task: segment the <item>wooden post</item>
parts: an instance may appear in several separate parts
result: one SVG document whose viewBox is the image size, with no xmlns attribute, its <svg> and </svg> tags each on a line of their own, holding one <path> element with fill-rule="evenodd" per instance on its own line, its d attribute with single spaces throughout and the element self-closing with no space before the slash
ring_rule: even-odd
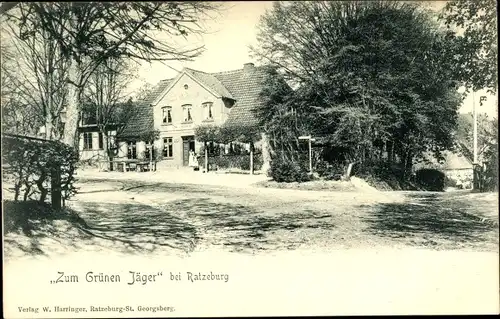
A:
<svg viewBox="0 0 500 319">
<path fill-rule="evenodd" d="M 61 175 L 60 168 L 56 168 L 51 171 L 51 200 L 52 208 L 56 211 L 60 211 L 61 209 L 62 200 L 61 183 Z"/>
<path fill-rule="evenodd" d="M 254 157 L 253 159 L 254 149 L 252 141 L 250 144 L 250 174 L 253 175 L 254 173 Z"/>
<path fill-rule="evenodd" d="M 309 170 L 311 174 L 313 170 L 312 165 L 312 142 L 310 137 L 308 142 L 309 150 Z"/>
<path fill-rule="evenodd" d="M 154 142 L 153 140 L 150 144 L 150 150 L 149 152 L 150 156 L 149 161 L 150 159 L 149 167 L 149 171 L 153 171 L 153 156 L 154 146 Z"/>
<path fill-rule="evenodd" d="M 205 148 L 204 146 L 205 150 L 204 149 L 205 153 L 205 171 L 207 174 L 209 170 L 208 163 L 208 144 L 209 143 L 205 142 Z"/>
</svg>

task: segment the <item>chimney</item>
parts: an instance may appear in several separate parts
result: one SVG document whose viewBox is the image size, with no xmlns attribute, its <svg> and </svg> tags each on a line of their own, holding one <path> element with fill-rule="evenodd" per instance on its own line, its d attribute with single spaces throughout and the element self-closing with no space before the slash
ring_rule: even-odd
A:
<svg viewBox="0 0 500 319">
<path fill-rule="evenodd" d="M 253 63 L 245 63 L 243 67 L 243 71 L 246 73 L 246 72 L 250 72 L 254 70 L 255 66 Z"/>
</svg>

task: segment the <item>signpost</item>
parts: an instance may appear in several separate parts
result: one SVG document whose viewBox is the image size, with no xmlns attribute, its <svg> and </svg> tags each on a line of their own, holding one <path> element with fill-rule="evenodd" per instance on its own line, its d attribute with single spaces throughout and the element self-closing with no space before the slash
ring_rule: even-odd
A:
<svg viewBox="0 0 500 319">
<path fill-rule="evenodd" d="M 312 141 L 315 141 L 315 139 L 310 136 L 312 135 L 307 135 L 309 136 L 299 136 L 298 140 L 306 140 L 308 141 L 309 157 L 309 170 L 311 174 L 313 172 L 312 165 Z"/>
<path fill-rule="evenodd" d="M 480 177 L 481 171 L 481 166 L 479 162 L 478 153 L 478 119 L 475 100 L 475 95 L 473 90 L 473 190 L 480 190 L 481 186 L 481 175 Z M 479 100 L 480 106 L 482 106 L 484 101 L 488 98 L 485 96 L 481 96 Z"/>
</svg>

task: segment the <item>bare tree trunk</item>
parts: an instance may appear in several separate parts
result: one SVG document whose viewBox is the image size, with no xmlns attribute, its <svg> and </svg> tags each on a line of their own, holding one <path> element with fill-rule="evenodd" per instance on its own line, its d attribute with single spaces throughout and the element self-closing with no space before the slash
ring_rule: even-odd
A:
<svg viewBox="0 0 500 319">
<path fill-rule="evenodd" d="M 53 126 L 53 121 L 52 114 L 49 109 L 48 112 L 45 118 L 45 138 L 49 140 L 51 140 L 53 136 L 52 132 L 53 132 L 54 127 Z"/>
<path fill-rule="evenodd" d="M 79 83 L 80 75 L 80 68 L 77 62 L 71 60 L 71 64 L 69 68 L 69 78 L 70 82 L 68 88 L 68 99 L 66 109 L 66 120 L 64 128 L 64 143 L 73 147 L 77 147 L 78 139 L 77 133 L 79 117 L 80 99 L 80 88 L 75 85 L 75 84 Z"/>
</svg>

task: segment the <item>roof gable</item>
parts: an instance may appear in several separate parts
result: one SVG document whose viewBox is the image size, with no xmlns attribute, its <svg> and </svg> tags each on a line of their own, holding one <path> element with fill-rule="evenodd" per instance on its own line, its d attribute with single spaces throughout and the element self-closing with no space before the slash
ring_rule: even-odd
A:
<svg viewBox="0 0 500 319">
<path fill-rule="evenodd" d="M 234 99 L 230 92 L 226 88 L 218 79 L 211 74 L 187 68 L 184 68 L 175 78 L 168 81 L 168 85 L 162 86 L 160 90 L 153 92 L 156 93 L 156 97 L 152 100 L 151 104 L 155 105 L 161 101 L 164 97 L 178 82 L 181 78 L 185 75 L 189 77 L 205 89 L 215 96 L 221 98 L 225 98 Z"/>
<path fill-rule="evenodd" d="M 214 92 L 220 97 L 234 99 L 233 95 L 229 92 L 227 88 L 212 74 L 199 71 L 193 69 L 185 68 L 184 72 L 192 78 L 203 86 Z"/>
</svg>

